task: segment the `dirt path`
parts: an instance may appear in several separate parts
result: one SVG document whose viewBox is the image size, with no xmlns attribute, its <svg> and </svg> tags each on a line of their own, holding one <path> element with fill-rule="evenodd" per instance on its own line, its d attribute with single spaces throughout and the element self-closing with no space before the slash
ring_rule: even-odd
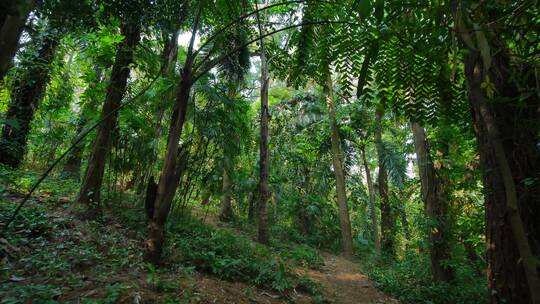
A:
<svg viewBox="0 0 540 304">
<path fill-rule="evenodd" d="M 370 280 L 364 275 L 359 272 L 359 265 L 356 264 L 342 257 L 333 255 L 328 253 L 320 252 L 324 259 L 324 266 L 319 270 L 308 270 L 307 273 L 311 278 L 322 286 L 324 295 L 329 299 L 333 300 L 335 304 L 359 304 L 400 303 L 396 300 L 391 298 L 378 290 Z"/>
<path fill-rule="evenodd" d="M 316 282 L 322 287 L 325 298 L 333 301 L 333 304 L 397 304 L 400 302 L 388 296 L 377 289 L 372 281 L 366 276 L 360 273 L 359 265 L 342 257 L 324 252 L 320 252 L 324 260 L 324 266 L 319 270 L 307 269 L 298 269 L 297 271 L 302 274 L 306 273 Z M 228 227 L 219 221 L 216 216 L 212 214 L 208 214 L 205 218 L 205 224 L 235 232 L 233 228 Z"/>
</svg>

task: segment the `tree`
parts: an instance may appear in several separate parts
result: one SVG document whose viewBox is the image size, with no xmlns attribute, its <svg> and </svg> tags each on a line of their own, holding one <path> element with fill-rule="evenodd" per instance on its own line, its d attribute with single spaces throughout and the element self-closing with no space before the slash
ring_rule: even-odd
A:
<svg viewBox="0 0 540 304">
<path fill-rule="evenodd" d="M 117 50 L 116 57 L 101 114 L 101 118 L 106 120 L 98 127 L 96 136 L 82 183 L 78 198 L 78 202 L 86 206 L 90 218 L 95 217 L 97 211 L 99 213 L 101 187 L 105 166 L 105 161 L 111 145 L 112 133 L 116 127 L 118 114 L 115 109 L 119 107 L 126 90 L 128 78 L 130 73 L 130 66 L 133 61 L 133 56 L 134 50 L 140 38 L 140 26 L 132 21 L 123 21 L 121 28 L 121 33 L 124 37 Z"/>
<path fill-rule="evenodd" d="M 269 160 L 268 147 L 268 122 L 269 118 L 268 95 L 269 84 L 270 80 L 269 75 L 264 38 L 261 38 L 260 43 L 261 75 L 260 82 L 261 86 L 260 91 L 261 110 L 260 115 L 260 142 L 259 151 L 260 155 L 259 160 L 259 168 L 260 172 L 259 185 L 258 223 L 258 241 L 263 244 L 269 244 L 268 225 L 268 216 L 267 205 L 269 196 L 268 175 L 269 170 L 268 165 Z M 258 12 L 257 15 L 257 20 L 259 33 L 261 37 L 263 36 L 262 22 Z"/>
<path fill-rule="evenodd" d="M 521 24 L 522 20 L 513 20 L 513 14 L 506 15 L 501 4 L 478 4 L 478 14 L 469 14 L 467 2 L 452 1 L 453 17 L 460 44 L 469 98 L 480 157 L 485 192 L 486 220 L 486 233 L 488 269 L 488 282 L 491 303 L 540 303 L 540 281 L 537 257 L 540 253 L 538 245 L 540 227 L 538 222 L 540 190 L 540 154 L 537 149 L 540 118 L 538 110 L 540 99 L 538 95 L 530 92 L 536 87 L 532 63 L 527 60 L 522 61 L 513 59 L 514 53 L 529 58 L 529 42 L 516 37 L 531 30 L 526 24 L 522 27 L 501 26 L 505 24 Z M 526 15 L 537 14 L 539 9 L 527 1 L 522 12 Z"/>
<path fill-rule="evenodd" d="M 342 239 L 343 252 L 346 257 L 352 259 L 354 254 L 353 251 L 351 227 L 347 202 L 347 198 L 345 176 L 343 165 L 343 155 L 341 149 L 341 140 L 338 132 L 338 128 L 336 120 L 336 116 L 334 96 L 333 85 L 330 71 L 327 77 L 327 81 L 324 88 L 324 92 L 328 109 L 331 136 L 332 154 L 332 160 L 336 182 L 337 199 L 339 211 L 339 217 Z"/>
<path fill-rule="evenodd" d="M 392 206 L 390 204 L 388 189 L 388 174 L 385 161 L 385 151 L 382 139 L 382 126 L 383 110 L 379 108 L 376 110 L 375 127 L 375 133 L 374 131 L 375 142 L 378 158 L 378 164 L 379 168 L 378 173 L 378 190 L 380 199 L 381 219 L 381 248 L 383 252 L 392 256 L 395 254 L 395 245 L 394 241 L 395 233 L 395 213 Z"/>
<path fill-rule="evenodd" d="M 37 108 L 48 83 L 50 75 L 49 74 L 50 65 L 54 59 L 55 51 L 59 43 L 59 38 L 53 33 L 47 33 L 42 38 L 37 40 L 40 44 L 40 49 L 28 60 L 23 63 L 22 72 L 20 76 L 16 78 L 12 95 L 6 117 L 7 121 L 2 130 L 1 146 L 0 151 L 0 163 L 16 168 L 20 166 L 26 151 L 27 140 L 30 130 L 30 126 Z M 45 31 L 54 31 L 50 28 Z"/>
<path fill-rule="evenodd" d="M 366 178 L 367 188 L 368 186 L 369 202 L 370 215 L 372 224 L 371 230 L 375 248 L 376 252 L 380 253 L 381 247 L 379 232 L 378 217 L 377 213 L 376 204 L 375 190 L 372 177 L 370 168 L 366 156 L 365 147 L 361 147 L 360 151 L 361 153 L 362 161 Z"/>
<path fill-rule="evenodd" d="M 203 7 L 201 1 L 196 13 L 191 33 L 191 37 L 176 95 L 171 118 L 167 140 L 167 149 L 159 181 L 153 216 L 148 225 L 148 236 L 145 242 L 145 260 L 158 265 L 160 259 L 165 237 L 165 224 L 171 208 L 172 201 L 181 177 L 180 167 L 178 167 L 178 155 L 179 140 L 185 122 L 188 104 L 191 88 L 193 84 L 193 65 L 195 60 L 194 47 L 195 39 Z"/>
<path fill-rule="evenodd" d="M 35 0 L 5 0 L 0 5 L 0 80 L 2 80 L 7 73 L 12 64 L 16 52 L 18 48 L 19 40 L 24 28 L 27 19 L 35 4 Z"/>
<path fill-rule="evenodd" d="M 454 277 L 453 269 L 446 264 L 450 257 L 449 252 L 448 209 L 448 205 L 449 197 L 439 174 L 436 170 L 430 155 L 430 146 L 423 127 L 418 122 L 413 122 L 411 125 L 416 153 L 417 162 L 422 189 L 422 194 L 425 205 L 425 212 L 430 220 L 429 226 L 430 244 L 431 269 L 434 280 L 447 282 L 451 281 Z"/>
</svg>

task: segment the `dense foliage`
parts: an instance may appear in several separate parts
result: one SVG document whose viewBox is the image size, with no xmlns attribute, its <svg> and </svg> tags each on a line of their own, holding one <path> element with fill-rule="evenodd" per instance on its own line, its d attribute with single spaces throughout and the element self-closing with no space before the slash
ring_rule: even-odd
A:
<svg viewBox="0 0 540 304">
<path fill-rule="evenodd" d="M 197 272 L 274 291 L 290 301 L 296 301 L 297 291 L 309 294 L 314 302 L 325 302 L 328 295 L 308 274 L 326 265 L 321 251 L 339 254 L 358 263 L 379 288 L 405 303 L 540 303 L 540 70 L 539 1 L 442 1 L 362 0 L 318 1 L 136 0 L 34 1 L 16 0 L 0 5 L 0 230 L 1 303 L 51 303 L 80 300 L 84 303 L 120 303 L 143 284 L 139 272 L 158 303 L 194 302 L 197 296 L 173 278 L 175 274 L 190 276 Z M 87 290 L 94 279 L 103 288 L 94 294 Z"/>
</svg>

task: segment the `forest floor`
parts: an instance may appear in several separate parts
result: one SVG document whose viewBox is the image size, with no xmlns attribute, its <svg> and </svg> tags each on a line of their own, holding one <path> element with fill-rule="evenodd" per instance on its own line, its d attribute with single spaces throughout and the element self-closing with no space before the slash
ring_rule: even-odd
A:
<svg viewBox="0 0 540 304">
<path fill-rule="evenodd" d="M 352 304 L 399 303 L 398 301 L 386 295 L 377 289 L 372 281 L 364 275 L 359 272 L 359 265 L 339 256 L 323 252 L 322 255 L 324 259 L 324 265 L 320 271 L 311 269 L 307 270 L 308 275 L 316 282 L 322 286 L 323 292 L 326 298 L 333 299 L 335 304 Z"/>
<path fill-rule="evenodd" d="M 316 300 L 304 291 L 294 289 L 285 294 L 247 282 L 224 280 L 214 275 L 169 261 L 162 267 L 154 269 L 142 263 L 140 248 L 142 242 L 141 231 L 136 231 L 133 225 L 141 227 L 141 218 L 130 225 L 125 217 L 116 216 L 113 209 L 105 213 L 99 222 L 91 222 L 80 219 L 72 203 L 73 197 L 57 197 L 42 192 L 25 206 L 20 222 L 15 224 L 11 233 L 0 241 L 0 303 L 7 303 L 170 303 L 262 303 L 267 304 L 290 303 L 332 303 L 337 304 L 362 303 L 399 303 L 378 290 L 370 280 L 359 272 L 359 265 L 343 258 L 326 252 L 319 253 L 325 262 L 319 268 L 297 267 L 293 270 L 300 276 L 308 276 L 319 288 L 322 296 Z M 0 227 L 13 210 L 22 195 L 5 193 L 0 198 Z M 242 233 L 219 221 L 210 214 L 205 220 L 206 225 L 240 234 Z M 141 208 L 135 208 L 138 215 Z M 123 206 L 124 211 L 130 206 Z"/>
<path fill-rule="evenodd" d="M 374 283 L 366 276 L 360 272 L 360 265 L 341 256 L 320 250 L 324 263 L 319 269 L 301 268 L 295 270 L 301 275 L 307 275 L 321 287 L 324 298 L 332 303 L 337 304 L 396 304 L 400 302 L 377 289 Z M 192 213 L 204 220 L 204 223 L 220 229 L 226 229 L 238 233 L 243 233 L 219 221 L 218 217 L 213 214 L 204 214 L 195 208 Z"/>
</svg>

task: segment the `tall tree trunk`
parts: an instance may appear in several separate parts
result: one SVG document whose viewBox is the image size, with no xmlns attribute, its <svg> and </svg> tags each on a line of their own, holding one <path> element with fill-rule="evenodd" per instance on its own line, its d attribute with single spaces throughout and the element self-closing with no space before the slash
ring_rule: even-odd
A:
<svg viewBox="0 0 540 304">
<path fill-rule="evenodd" d="M 111 148 L 112 131 L 116 129 L 118 113 L 115 109 L 120 106 L 123 97 L 126 91 L 130 70 L 129 66 L 133 61 L 134 50 L 140 38 L 140 30 L 137 24 L 123 23 L 121 27 L 121 33 L 125 37 L 118 47 L 109 85 L 108 84 L 107 93 L 103 106 L 101 114 L 101 118 L 107 117 L 104 121 L 97 129 L 96 136 L 88 163 L 86 173 L 82 183 L 78 199 L 79 203 L 87 206 L 88 210 L 87 214 L 90 218 L 94 217 L 99 210 L 100 198 L 100 193 L 105 167 L 105 163 Z"/>
<path fill-rule="evenodd" d="M 375 191 L 371 174 L 371 171 L 368 164 L 365 151 L 365 147 L 361 147 L 361 152 L 362 160 L 366 176 L 366 180 L 368 189 L 369 199 L 369 205 L 371 221 L 371 235 L 374 242 L 375 248 L 377 253 L 380 253 L 381 246 L 378 228 L 378 216 L 377 216 Z"/>
<path fill-rule="evenodd" d="M 437 175 L 433 162 L 430 155 L 430 149 L 428 140 L 425 134 L 424 128 L 416 122 L 412 122 L 411 124 L 417 161 L 418 165 L 424 203 L 425 212 L 430 220 L 429 227 L 430 231 L 429 235 L 430 245 L 431 270 L 434 281 L 450 282 L 454 276 L 453 269 L 444 263 L 450 259 L 449 253 L 450 249 L 449 243 L 448 212 L 448 201 L 449 197 L 445 191 L 443 183 Z"/>
<path fill-rule="evenodd" d="M 540 303 L 540 281 L 538 273 L 538 257 L 540 253 L 540 185 L 540 154 L 538 149 L 540 125 L 540 97 L 533 91 L 538 89 L 534 71 L 534 65 L 518 61 L 512 62 L 510 52 L 501 37 L 501 27 L 495 22 L 489 22 L 488 30 L 481 32 L 490 51 L 490 66 L 486 66 L 486 57 L 479 50 L 470 47 L 470 35 L 480 35 L 477 29 L 471 30 L 465 28 L 467 15 L 458 10 L 463 10 L 454 3 L 454 17 L 462 47 L 464 51 L 462 57 L 470 104 L 472 109 L 474 129 L 479 149 L 484 188 L 485 212 L 486 216 L 487 270 L 490 304 L 511 303 Z"/>
<path fill-rule="evenodd" d="M 347 258 L 353 258 L 353 251 L 351 227 L 347 202 L 345 175 L 342 162 L 343 162 L 343 154 L 341 148 L 341 140 L 338 131 L 336 117 L 333 85 L 330 72 L 328 72 L 327 81 L 324 90 L 328 110 L 331 136 L 331 146 L 333 166 L 336 182 L 337 202 L 338 200 L 339 218 L 341 231 L 343 252 Z"/>
<path fill-rule="evenodd" d="M 29 15 L 34 6 L 35 2 L 34 0 L 7 0 L 0 2 L 0 80 L 2 80 L 11 66 L 18 47 L 20 37 L 23 31 L 24 26 Z"/>
<path fill-rule="evenodd" d="M 191 76 L 192 61 L 188 64 L 184 66 L 181 82 L 178 90 L 170 124 L 167 145 L 167 149 L 162 171 L 159 181 L 154 214 L 148 226 L 148 237 L 145 244 L 145 260 L 154 264 L 158 264 L 160 259 L 164 241 L 164 227 L 171 208 L 172 201 L 180 180 L 180 174 L 178 174 L 177 169 L 179 142 L 185 120 L 191 87 Z"/>
<path fill-rule="evenodd" d="M 190 93 L 193 82 L 193 67 L 194 59 L 193 50 L 196 33 L 202 11 L 202 5 L 199 6 L 194 22 L 189 46 L 181 76 L 170 123 L 167 144 L 167 148 L 163 166 L 159 181 L 153 216 L 148 225 L 148 234 L 145 244 L 145 250 L 144 257 L 145 261 L 155 264 L 159 263 L 165 239 L 165 224 L 171 209 L 172 202 L 182 174 L 184 169 L 187 165 L 187 149 L 179 149 L 179 140 L 181 136 L 186 116 Z"/>
<path fill-rule="evenodd" d="M 268 212 L 267 207 L 269 196 L 269 190 L 268 181 L 269 169 L 268 165 L 269 161 L 268 142 L 268 121 L 269 111 L 268 104 L 269 74 L 266 56 L 265 46 L 263 37 L 260 41 L 261 78 L 260 80 L 261 84 L 260 101 L 261 99 L 260 126 L 260 161 L 259 159 L 260 167 L 259 192 L 260 195 L 258 209 L 258 241 L 263 244 L 269 244 L 268 225 Z M 261 23 L 261 18 L 257 12 L 257 16 L 259 31 L 259 33 L 262 37 L 263 33 Z"/>
<path fill-rule="evenodd" d="M 59 42 L 56 37 L 50 36 L 46 36 L 35 60 L 25 64 L 23 75 L 16 79 L 6 117 L 7 122 L 2 131 L 2 137 L 0 140 L 0 163 L 16 168 L 20 165 L 26 152 L 27 140 L 30 130 L 30 126 L 43 94 L 50 79 L 50 66 L 54 58 L 55 50 Z"/>
<path fill-rule="evenodd" d="M 491 303 L 540 303 L 540 283 L 538 275 L 538 263 L 534 256 L 540 255 L 540 224 L 538 220 L 540 213 L 540 194 L 538 182 L 540 178 L 540 159 L 537 147 L 538 125 L 539 119 L 537 110 L 540 104 L 533 94 L 526 102 L 529 106 L 524 109 L 519 108 L 511 104 L 493 103 L 489 105 L 481 85 L 484 79 L 480 74 L 482 62 L 479 54 L 471 53 L 464 56 L 465 71 L 474 120 L 475 133 L 479 147 L 484 186 L 484 193 L 486 212 L 486 232 L 488 272 L 488 286 L 491 291 Z M 514 100 L 519 98 L 518 88 L 508 81 L 508 58 L 499 58 L 498 69 L 505 78 L 497 86 L 497 91 Z M 527 180 L 536 182 L 528 185 Z"/>
<path fill-rule="evenodd" d="M 231 203 L 231 192 L 232 182 L 230 176 L 232 168 L 231 163 L 231 159 L 227 156 L 224 157 L 223 172 L 222 188 L 221 203 L 221 208 L 219 218 L 222 221 L 228 221 L 232 220 L 234 216 Z"/>
<path fill-rule="evenodd" d="M 382 140 L 382 123 L 383 111 L 380 109 L 376 109 L 376 117 L 375 139 L 379 165 L 378 186 L 380 200 L 381 218 L 381 248 L 383 252 L 392 256 L 394 255 L 395 251 L 395 212 L 390 204 L 388 190 L 388 178 L 384 160 L 384 148 Z"/>
</svg>

